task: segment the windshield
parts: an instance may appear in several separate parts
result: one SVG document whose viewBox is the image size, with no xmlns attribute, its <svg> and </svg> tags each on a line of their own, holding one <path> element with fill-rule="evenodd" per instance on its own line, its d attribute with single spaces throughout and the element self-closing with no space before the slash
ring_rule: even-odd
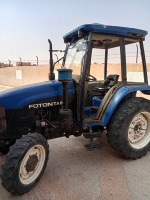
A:
<svg viewBox="0 0 150 200">
<path fill-rule="evenodd" d="M 81 67 L 83 66 L 84 54 L 85 56 L 86 50 L 86 40 L 83 38 L 79 40 L 75 42 L 74 42 L 69 46 L 66 57 L 64 68 L 68 68 L 73 70 L 73 74 L 80 75 L 82 71 Z"/>
</svg>

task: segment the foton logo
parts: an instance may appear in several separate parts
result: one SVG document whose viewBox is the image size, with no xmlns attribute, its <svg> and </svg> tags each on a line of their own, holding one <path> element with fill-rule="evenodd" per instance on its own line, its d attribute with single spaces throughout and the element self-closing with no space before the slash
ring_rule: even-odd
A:
<svg viewBox="0 0 150 200">
<path fill-rule="evenodd" d="M 33 104 L 29 105 L 29 109 L 34 108 L 43 108 L 56 106 L 61 105 L 63 105 L 63 102 L 61 101 L 59 102 L 53 102 L 47 103 Z"/>
</svg>

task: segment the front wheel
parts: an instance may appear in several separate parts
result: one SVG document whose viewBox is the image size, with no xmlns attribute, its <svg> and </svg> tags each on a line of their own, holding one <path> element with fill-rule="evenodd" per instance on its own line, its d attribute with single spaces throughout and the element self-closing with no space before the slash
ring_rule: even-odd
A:
<svg viewBox="0 0 150 200">
<path fill-rule="evenodd" d="M 18 139 L 15 144 L 11 147 L 10 146 L 10 150 L 5 159 L 5 163 L 2 167 L 2 174 L 1 176 L 2 180 L 2 184 L 7 191 L 12 193 L 15 194 L 23 194 L 29 191 L 39 180 L 43 173 L 45 169 L 47 164 L 49 151 L 49 147 L 47 141 L 42 135 L 35 133 L 30 133 L 27 135 L 22 136 L 22 138 Z"/>
<path fill-rule="evenodd" d="M 109 122 L 108 129 L 108 140 L 111 146 L 123 156 L 123 157 L 131 159 L 136 159 L 141 157 L 145 155 L 146 154 L 150 147 L 150 101 L 147 100 L 143 98 L 137 98 L 139 97 L 135 98 L 129 99 L 128 100 L 122 103 L 119 106 L 116 111 L 113 115 L 111 121 Z"/>
</svg>

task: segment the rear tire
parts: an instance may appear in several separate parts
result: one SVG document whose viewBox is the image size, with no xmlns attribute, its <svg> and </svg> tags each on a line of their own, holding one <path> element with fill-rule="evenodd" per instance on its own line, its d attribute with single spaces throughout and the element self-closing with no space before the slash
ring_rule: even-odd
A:
<svg viewBox="0 0 150 200">
<path fill-rule="evenodd" d="M 6 156 L 4 165 L 2 167 L 2 173 L 1 177 L 2 181 L 2 184 L 7 191 L 12 193 L 13 194 L 20 195 L 25 193 L 32 189 L 40 179 L 42 175 L 43 174 L 47 164 L 49 152 L 49 146 L 46 139 L 41 135 L 36 133 L 30 133 L 27 135 L 23 135 L 22 138 L 18 139 L 15 144 L 10 147 L 10 151 L 9 152 Z"/>
<path fill-rule="evenodd" d="M 133 98 L 129 99 L 124 102 L 123 102 L 118 106 L 109 123 L 107 128 L 108 132 L 108 141 L 113 149 L 114 149 L 124 157 L 130 159 L 136 159 L 141 157 L 145 155 L 149 149 L 150 147 L 150 101 L 147 100 L 143 98 L 140 98 L 136 97 L 138 98 Z"/>
</svg>

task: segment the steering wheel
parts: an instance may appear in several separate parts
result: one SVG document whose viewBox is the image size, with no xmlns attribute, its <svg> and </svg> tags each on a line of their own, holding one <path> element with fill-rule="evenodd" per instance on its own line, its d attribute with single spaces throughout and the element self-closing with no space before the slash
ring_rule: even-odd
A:
<svg viewBox="0 0 150 200">
<path fill-rule="evenodd" d="M 87 74 L 86 77 L 86 81 L 97 81 L 97 79 L 93 76 L 89 74 Z"/>
</svg>

